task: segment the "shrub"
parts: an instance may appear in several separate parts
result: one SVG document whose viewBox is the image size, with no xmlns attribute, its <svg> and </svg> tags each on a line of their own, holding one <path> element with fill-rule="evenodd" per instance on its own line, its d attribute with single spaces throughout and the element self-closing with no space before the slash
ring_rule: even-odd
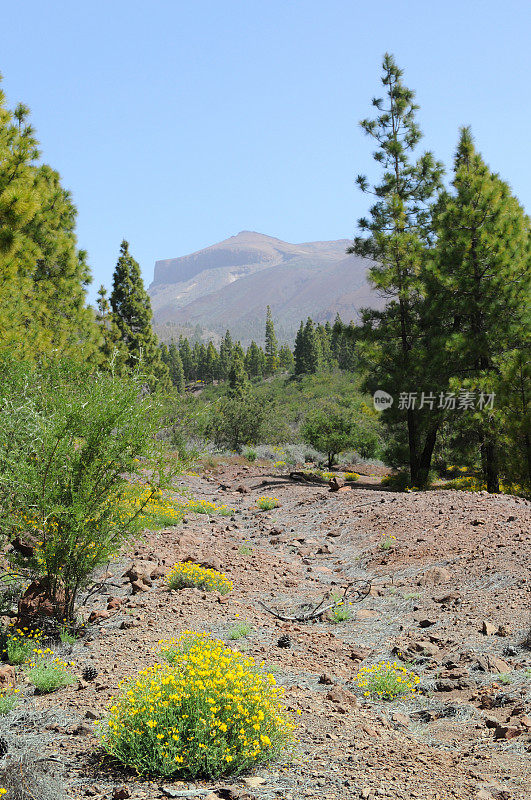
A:
<svg viewBox="0 0 531 800">
<path fill-rule="evenodd" d="M 397 662 L 383 661 L 360 669 L 355 678 L 358 687 L 364 689 L 363 696 L 386 700 L 392 700 L 401 695 L 414 694 L 420 678 L 408 670 L 404 665 Z"/>
<path fill-rule="evenodd" d="M 387 535 L 382 536 L 379 547 L 383 550 L 388 550 L 396 546 L 396 536 L 391 535 L 387 534 Z"/>
<path fill-rule="evenodd" d="M 20 689 L 10 686 L 0 690 L 0 716 L 3 716 L 9 713 L 14 707 L 17 701 L 17 695 Z"/>
<path fill-rule="evenodd" d="M 50 661 L 42 661 L 31 664 L 26 673 L 28 679 L 41 694 L 50 693 L 76 682 L 76 677 L 69 671 L 68 667 L 73 666 L 74 662 L 65 662 L 57 658 Z"/>
<path fill-rule="evenodd" d="M 359 480 L 359 474 L 352 472 L 348 472 L 344 474 L 344 480 L 347 482 L 355 482 Z"/>
<path fill-rule="evenodd" d="M 329 403 L 322 408 L 315 409 L 308 414 L 301 428 L 301 435 L 303 440 L 314 447 L 319 451 L 327 453 L 329 470 L 331 468 L 337 455 L 351 448 L 355 449 L 363 457 L 370 457 L 375 454 L 378 444 L 378 438 L 374 429 L 373 414 L 363 403 L 359 409 L 336 404 Z"/>
<path fill-rule="evenodd" d="M 31 631 L 26 628 L 16 628 L 12 626 L 8 629 L 2 631 L 2 636 L 3 644 L 2 651 L 11 665 L 18 666 L 28 661 L 39 648 L 42 635 L 42 631 L 38 630 Z"/>
<path fill-rule="evenodd" d="M 49 758 L 43 757 L 43 752 L 36 749 L 23 746 L 23 748 L 9 753 L 0 768 L 0 786 L 6 790 L 1 796 L 5 800 L 58 800 L 66 800 L 63 781 L 60 774 L 62 771 L 61 767 L 53 757 Z"/>
<path fill-rule="evenodd" d="M 222 594 L 227 594 L 233 589 L 233 584 L 224 574 L 212 569 L 204 568 L 191 562 L 178 562 L 172 568 L 167 576 L 167 580 L 168 584 L 171 589 L 178 589 L 195 587 L 203 589 L 207 591 L 218 591 Z"/>
<path fill-rule="evenodd" d="M 122 507 L 127 474 L 136 471 L 138 457 L 145 456 L 154 484 L 159 485 L 168 477 L 162 457 L 162 446 L 155 437 L 162 411 L 156 397 L 145 394 L 142 377 L 95 373 L 86 365 L 52 362 L 36 367 L 4 360 L 0 366 L 0 529 L 10 539 L 27 537 L 35 541 L 34 558 L 17 561 L 19 569 L 43 580 L 59 617 L 72 619 L 76 597 L 80 589 L 88 584 L 93 571 L 118 552 L 123 542 L 140 529 L 140 509 L 129 512 Z M 176 461 L 168 467 L 168 472 L 176 472 Z"/>
<path fill-rule="evenodd" d="M 255 462 L 257 458 L 257 454 L 255 450 L 251 449 L 246 449 L 243 454 L 246 459 L 251 463 Z"/>
<path fill-rule="evenodd" d="M 229 630 L 228 637 L 231 640 L 236 640 L 247 637 L 251 633 L 253 629 L 251 624 L 243 621 L 238 623 L 237 623 Z"/>
<path fill-rule="evenodd" d="M 276 498 L 265 496 L 263 496 L 258 499 L 257 503 L 258 507 L 262 510 L 267 511 L 271 510 L 280 506 L 280 501 Z"/>
<path fill-rule="evenodd" d="M 352 613 L 351 609 L 347 606 L 342 604 L 330 610 L 330 621 L 335 624 L 337 624 L 341 622 L 348 621 L 352 618 Z"/>
<path fill-rule="evenodd" d="M 261 428 L 265 417 L 264 404 L 250 394 L 242 397 L 228 397 L 222 398 L 213 406 L 211 419 L 206 429 L 206 436 L 212 440 L 217 447 L 224 448 L 240 453 L 244 444 L 255 444 L 259 441 Z"/>
<path fill-rule="evenodd" d="M 277 687 L 274 677 L 265 673 L 252 659 L 230 649 L 224 643 L 205 634 L 185 633 L 179 639 L 161 643 L 161 654 L 168 663 L 158 664 L 141 672 L 136 678 L 123 684 L 121 694 L 114 702 L 102 731 L 102 743 L 108 753 L 140 774 L 189 778 L 213 778 L 226 774 L 238 774 L 259 763 L 271 760 L 282 753 L 292 740 L 292 726 L 284 716 L 285 708 L 282 703 L 283 690 Z"/>
<path fill-rule="evenodd" d="M 404 491 L 408 488 L 410 483 L 408 473 L 404 472 L 400 472 L 398 473 L 384 476 L 381 481 L 381 485 L 398 492 L 400 491 Z"/>
</svg>

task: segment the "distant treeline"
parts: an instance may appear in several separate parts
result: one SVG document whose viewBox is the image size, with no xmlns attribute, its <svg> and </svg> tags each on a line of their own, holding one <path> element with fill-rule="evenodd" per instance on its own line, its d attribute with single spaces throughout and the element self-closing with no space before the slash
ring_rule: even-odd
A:
<svg viewBox="0 0 531 800">
<path fill-rule="evenodd" d="M 338 313 L 334 325 L 317 323 L 308 318 L 305 324 L 301 321 L 293 350 L 286 344 L 278 346 L 270 308 L 267 307 L 265 326 L 265 344 L 263 348 L 253 340 L 245 351 L 239 342 L 234 342 L 228 329 L 218 348 L 211 340 L 207 344 L 197 341 L 192 345 L 187 337 L 180 336 L 177 342 L 173 340 L 167 345 L 162 343 L 160 347 L 163 362 L 167 365 L 174 386 L 182 392 L 185 382 L 200 381 L 208 384 L 229 379 L 235 359 L 242 361 L 247 377 L 256 379 L 265 378 L 281 373 L 292 373 L 296 375 L 313 374 L 334 369 L 340 369 L 353 372 L 356 366 L 354 339 L 355 325 L 345 326 Z"/>
</svg>

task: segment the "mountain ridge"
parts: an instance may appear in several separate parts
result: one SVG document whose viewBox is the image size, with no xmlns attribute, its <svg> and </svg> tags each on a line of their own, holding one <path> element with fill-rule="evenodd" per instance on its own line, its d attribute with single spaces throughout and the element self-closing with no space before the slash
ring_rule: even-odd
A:
<svg viewBox="0 0 531 800">
<path fill-rule="evenodd" d="M 155 265 L 154 279 L 149 288 L 156 325 L 197 326 L 221 335 L 228 327 L 235 338 L 247 345 L 252 338 L 261 339 L 266 304 L 270 306 L 282 340 L 292 341 L 300 320 L 310 316 L 317 322 L 333 321 L 338 310 L 345 322 L 358 318 L 360 308 L 367 305 L 380 306 L 382 301 L 370 288 L 366 275 L 369 264 L 358 256 L 346 254 L 349 239 L 307 242 L 294 244 L 254 231 L 241 231 L 235 235 L 215 244 L 179 258 L 158 260 Z"/>
</svg>

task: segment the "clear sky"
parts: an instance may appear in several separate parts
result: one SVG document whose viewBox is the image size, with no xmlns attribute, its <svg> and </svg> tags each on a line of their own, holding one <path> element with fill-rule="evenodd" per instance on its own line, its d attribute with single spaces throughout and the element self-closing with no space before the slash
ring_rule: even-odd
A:
<svg viewBox="0 0 531 800">
<path fill-rule="evenodd" d="M 78 243 L 88 251 L 94 277 L 92 297 L 101 281 L 109 287 L 121 239 L 127 238 L 149 284 L 155 260 L 183 255 L 247 229 L 262 232 L 291 242 L 352 237 L 357 217 L 366 212 L 367 200 L 353 185 L 356 173 L 373 171 L 370 144 L 356 123 L 371 112 L 370 99 L 379 92 L 381 55 L 388 49 L 405 70 L 405 83 L 416 90 L 425 146 L 450 165 L 460 125 L 470 123 L 483 156 L 509 183 L 529 212 L 531 208 L 531 3 L 527 0 L 377 0 L 73 0 L 3 2 L 0 35 L 0 66 L 10 107 L 21 100 L 30 106 L 45 160 L 58 169 L 78 208 Z"/>
</svg>

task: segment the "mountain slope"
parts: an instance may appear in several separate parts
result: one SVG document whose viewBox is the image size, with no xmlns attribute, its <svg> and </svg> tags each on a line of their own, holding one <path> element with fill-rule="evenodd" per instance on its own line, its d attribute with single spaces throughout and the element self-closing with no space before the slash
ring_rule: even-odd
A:
<svg viewBox="0 0 531 800">
<path fill-rule="evenodd" d="M 236 236 L 187 256 L 156 262 L 154 279 L 149 289 L 156 324 L 172 323 L 182 326 L 197 326 L 215 333 L 223 333 L 227 328 L 246 345 L 252 338 L 262 339 L 266 304 L 270 304 L 279 338 L 291 341 L 301 319 L 311 316 L 314 321 L 333 321 L 338 310 L 344 320 L 356 319 L 360 308 L 367 305 L 380 306 L 382 301 L 371 291 L 366 278 L 367 263 L 359 257 L 345 254 L 349 240 L 292 244 L 259 233 L 244 231 Z"/>
</svg>

